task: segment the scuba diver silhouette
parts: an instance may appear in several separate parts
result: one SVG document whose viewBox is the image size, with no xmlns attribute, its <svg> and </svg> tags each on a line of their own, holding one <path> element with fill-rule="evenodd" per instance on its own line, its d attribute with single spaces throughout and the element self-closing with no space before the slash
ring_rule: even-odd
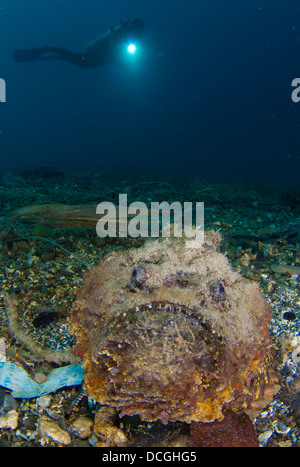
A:
<svg viewBox="0 0 300 467">
<path fill-rule="evenodd" d="M 48 46 L 33 49 L 17 50 L 13 51 L 13 59 L 17 62 L 25 62 L 39 60 L 60 60 L 69 62 L 81 68 L 93 68 L 102 66 L 106 64 L 120 62 L 124 56 L 124 50 L 133 54 L 136 49 L 136 43 L 140 41 L 143 32 L 145 28 L 144 23 L 141 19 L 135 19 L 132 21 L 122 22 L 117 26 L 110 28 L 107 32 L 91 41 L 87 44 L 83 53 L 75 53 L 63 48 Z"/>
</svg>

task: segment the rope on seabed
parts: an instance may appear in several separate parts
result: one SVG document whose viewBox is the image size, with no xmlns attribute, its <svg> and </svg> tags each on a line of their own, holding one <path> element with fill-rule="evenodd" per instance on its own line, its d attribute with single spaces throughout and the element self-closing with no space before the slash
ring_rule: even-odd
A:
<svg viewBox="0 0 300 467">
<path fill-rule="evenodd" d="M 81 361 L 78 357 L 67 351 L 56 351 L 46 350 L 22 329 L 18 322 L 18 309 L 19 303 L 15 296 L 16 295 L 4 293 L 4 298 L 9 324 L 9 329 L 13 337 L 15 337 L 17 341 L 28 349 L 34 361 L 42 361 L 53 362 L 59 364 L 67 362 L 74 363 L 78 363 Z"/>
</svg>

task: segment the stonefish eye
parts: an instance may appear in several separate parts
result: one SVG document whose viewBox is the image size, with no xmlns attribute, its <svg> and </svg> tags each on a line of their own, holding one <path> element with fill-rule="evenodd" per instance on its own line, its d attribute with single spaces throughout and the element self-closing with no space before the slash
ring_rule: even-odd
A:
<svg viewBox="0 0 300 467">
<path fill-rule="evenodd" d="M 213 282 L 212 282 L 210 286 L 210 294 L 211 296 L 213 301 L 217 302 L 221 302 L 225 300 L 226 298 L 226 294 L 224 286 L 221 281 L 217 280 Z"/>
<path fill-rule="evenodd" d="M 128 283 L 128 287 L 133 291 L 138 291 L 135 289 L 139 289 L 141 290 L 145 288 L 146 286 L 146 281 L 148 277 L 145 266 L 143 265 L 139 265 L 133 269 L 131 277 Z"/>
</svg>

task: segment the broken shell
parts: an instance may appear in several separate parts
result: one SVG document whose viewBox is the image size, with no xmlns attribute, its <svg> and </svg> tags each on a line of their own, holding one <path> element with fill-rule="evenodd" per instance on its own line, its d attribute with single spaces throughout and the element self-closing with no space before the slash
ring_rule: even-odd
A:
<svg viewBox="0 0 300 467">
<path fill-rule="evenodd" d="M 283 422 L 277 420 L 273 420 L 275 421 L 271 424 L 274 426 L 275 430 L 278 434 L 286 434 L 290 432 L 291 428 L 291 427 L 286 426 Z"/>
</svg>

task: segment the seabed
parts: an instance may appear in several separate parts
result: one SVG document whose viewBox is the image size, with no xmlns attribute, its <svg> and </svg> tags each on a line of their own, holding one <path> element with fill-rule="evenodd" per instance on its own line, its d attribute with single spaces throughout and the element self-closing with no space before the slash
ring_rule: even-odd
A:
<svg viewBox="0 0 300 467">
<path fill-rule="evenodd" d="M 261 446 L 300 446 L 300 302 L 299 294 L 300 274 L 300 191 L 269 186 L 256 186 L 251 183 L 229 183 L 188 178 L 160 180 L 145 176 L 136 176 L 121 178 L 89 174 L 66 175 L 50 169 L 26 171 L 21 177 L 4 177 L 0 190 L 0 361 L 7 361 L 23 368 L 34 381 L 43 384 L 49 374 L 59 365 L 46 358 L 54 352 L 70 352 L 75 342 L 69 332 L 69 321 L 72 304 L 82 283 L 85 272 L 97 264 L 108 252 L 141 247 L 145 238 L 98 238 L 93 222 L 72 224 L 69 214 L 58 223 L 38 215 L 30 218 L 11 214 L 27 206 L 48 204 L 81 205 L 96 205 L 103 200 L 117 203 L 119 194 L 127 193 L 128 202 L 141 201 L 148 204 L 154 201 L 205 202 L 205 230 L 220 230 L 223 238 L 221 251 L 226 253 L 233 268 L 249 279 L 258 282 L 262 292 L 273 312 L 270 330 L 278 360 L 278 368 L 282 375 L 282 388 L 272 402 L 254 421 Z M 42 397 L 30 398 L 14 398 L 6 388 L 0 386 L 0 446 L 74 446 L 113 445 L 114 440 L 103 441 L 95 428 L 95 414 L 98 408 L 84 397 L 77 397 L 80 390 L 79 386 L 63 388 Z M 192 446 L 188 426 L 183 423 L 175 423 L 165 426 L 158 423 L 142 423 L 138 417 L 125 417 L 113 423 L 130 446 Z M 15 296 L 19 304 L 17 322 L 13 327 L 4 298 L 7 294 Z M 36 342 L 44 351 L 42 360 L 36 357 L 31 342 Z M 18 338 L 20 330 L 31 338 L 27 342 Z M 84 431 L 76 428 L 78 419 L 86 422 Z M 56 436 L 50 436 L 56 426 Z"/>
</svg>

